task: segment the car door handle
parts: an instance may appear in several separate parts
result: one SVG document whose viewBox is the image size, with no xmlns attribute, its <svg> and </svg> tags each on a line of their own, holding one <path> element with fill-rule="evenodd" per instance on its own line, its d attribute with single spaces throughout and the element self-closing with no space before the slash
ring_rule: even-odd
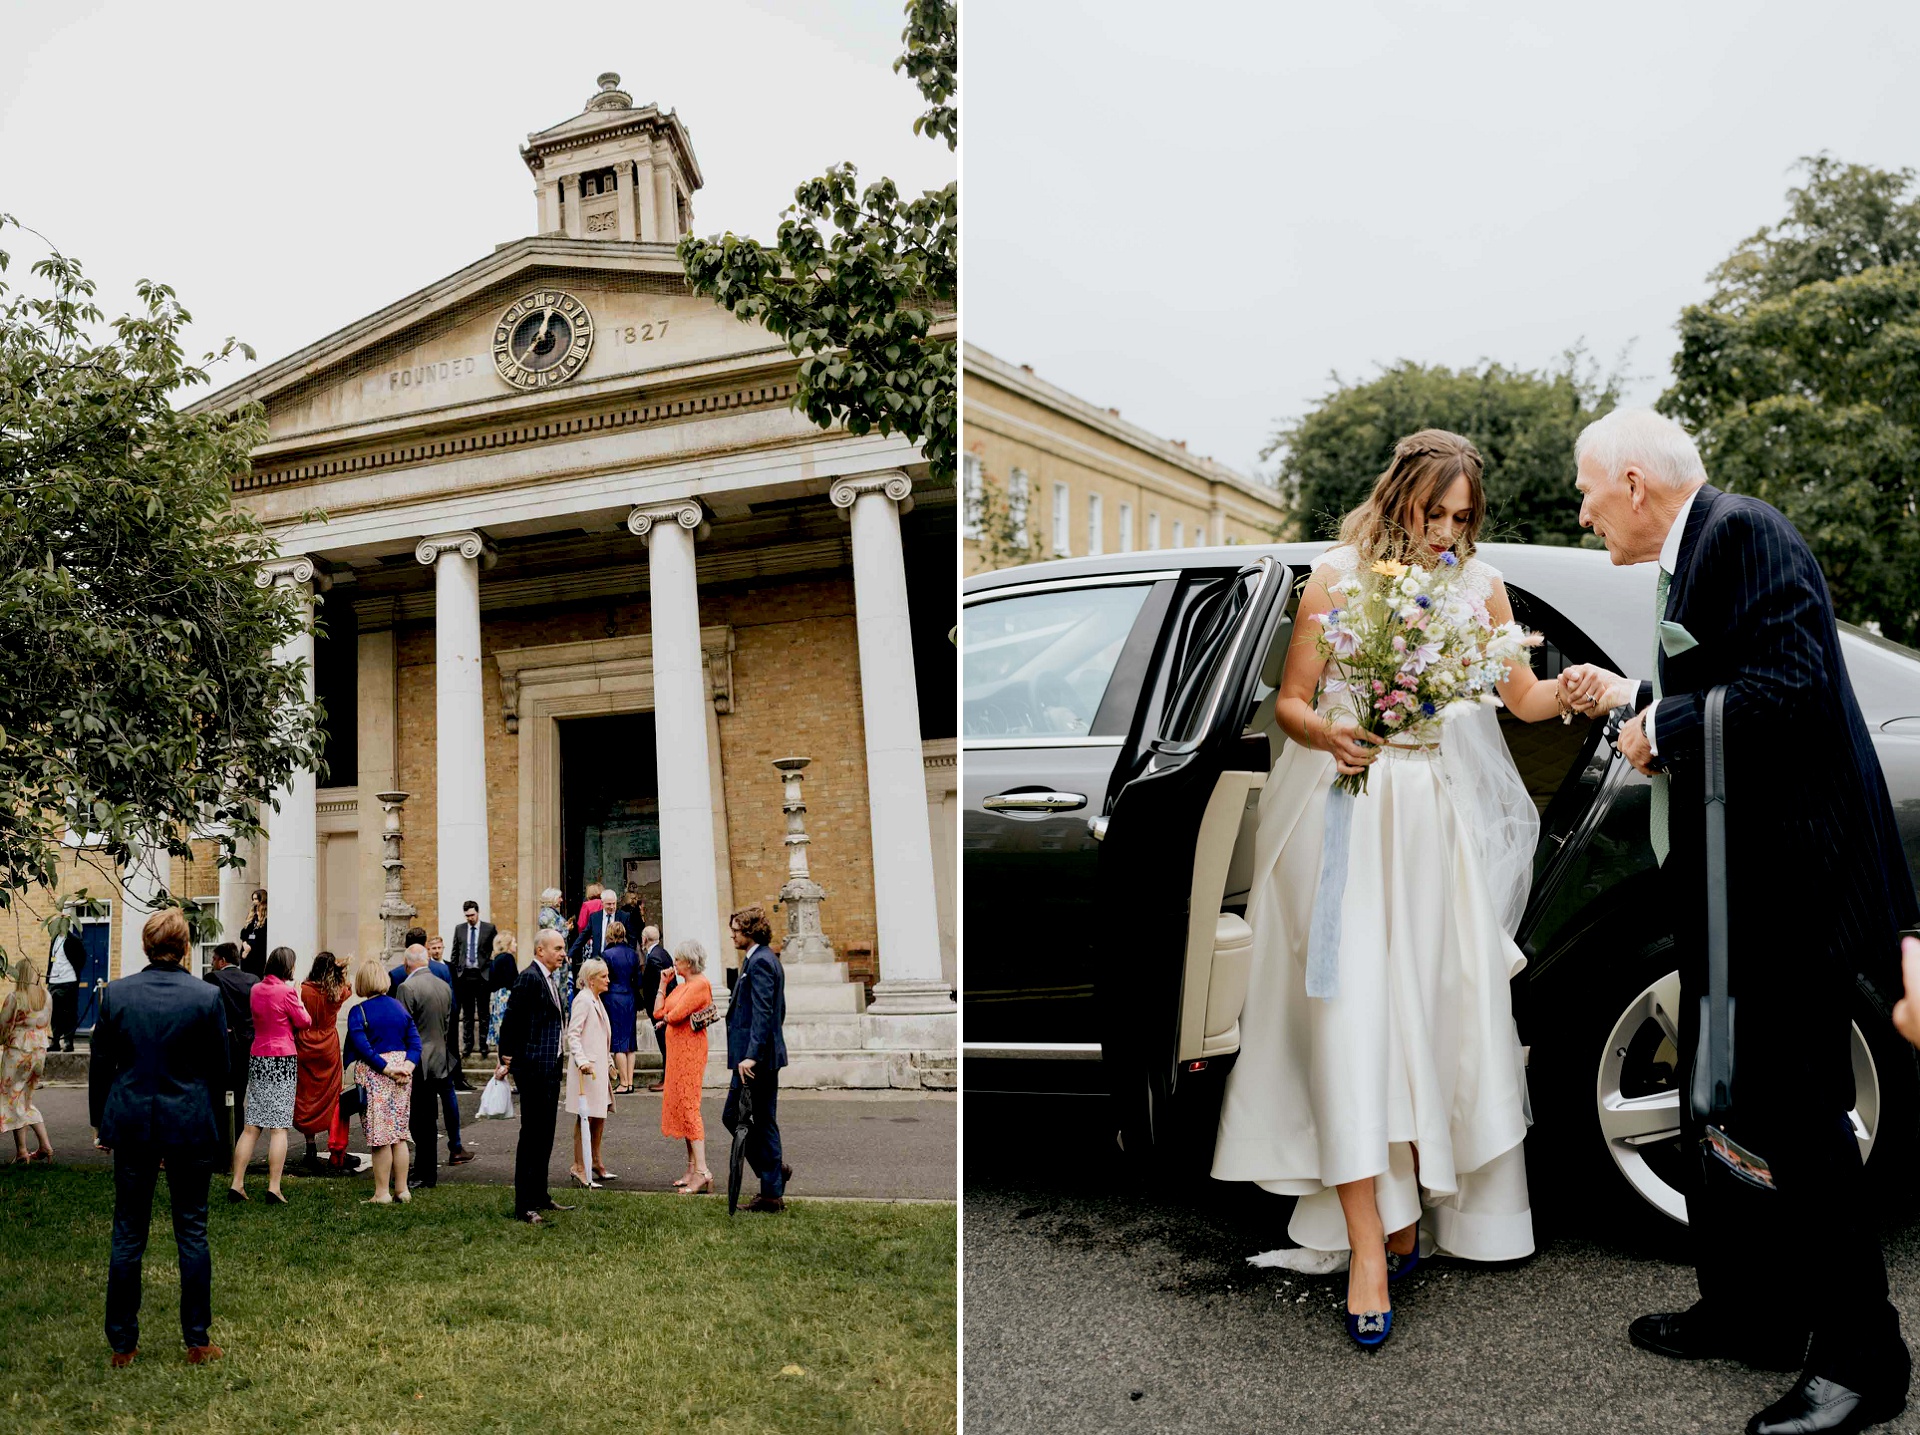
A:
<svg viewBox="0 0 1920 1435">
<path fill-rule="evenodd" d="M 1057 812 L 1084 807 L 1087 801 L 1085 794 L 1054 791 L 1013 791 L 986 797 L 982 802 L 983 809 L 994 811 Z"/>
</svg>

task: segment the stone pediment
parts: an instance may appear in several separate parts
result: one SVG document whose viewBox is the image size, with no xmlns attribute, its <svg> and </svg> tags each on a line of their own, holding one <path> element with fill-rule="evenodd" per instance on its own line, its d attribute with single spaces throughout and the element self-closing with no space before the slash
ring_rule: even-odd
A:
<svg viewBox="0 0 1920 1435">
<path fill-rule="evenodd" d="M 761 365 L 785 355 L 784 346 L 758 326 L 744 325 L 715 303 L 689 294 L 678 261 L 665 246 L 546 237 L 521 240 L 203 400 L 196 409 L 225 408 L 255 398 L 267 406 L 270 439 L 256 454 L 262 459 L 315 442 L 328 443 L 420 424 L 459 426 L 523 409 L 547 409 L 560 400 L 671 380 L 686 370 L 741 363 Z M 592 320 L 592 347 L 585 363 L 569 382 L 529 393 L 496 372 L 493 349 L 502 316 L 517 300 L 537 291 L 560 291 L 583 303 Z"/>
</svg>

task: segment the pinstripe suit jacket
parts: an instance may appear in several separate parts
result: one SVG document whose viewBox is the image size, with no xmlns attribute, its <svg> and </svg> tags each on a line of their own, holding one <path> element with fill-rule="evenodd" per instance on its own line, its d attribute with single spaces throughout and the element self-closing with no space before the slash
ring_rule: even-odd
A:
<svg viewBox="0 0 1920 1435">
<path fill-rule="evenodd" d="M 1704 855 L 1703 714 L 1706 691 L 1724 683 L 1729 837 L 1730 985 L 1740 1005 L 1740 1075 L 1785 1091 L 1798 1082 L 1820 1106 L 1853 1089 L 1845 1014 L 1856 974 L 1866 974 L 1883 993 L 1899 994 L 1897 929 L 1920 922 L 1920 908 L 1900 845 L 1885 781 L 1847 673 L 1827 587 L 1817 561 L 1792 524 L 1771 505 L 1707 486 L 1701 489 L 1687 518 L 1666 616 L 1689 631 L 1698 646 L 1660 661 L 1663 695 L 1655 716 L 1661 764 L 1671 776 L 1670 855 L 1664 871 L 1684 983 L 1704 991 Z M 1651 702 L 1651 684 L 1641 684 L 1639 707 Z"/>
</svg>

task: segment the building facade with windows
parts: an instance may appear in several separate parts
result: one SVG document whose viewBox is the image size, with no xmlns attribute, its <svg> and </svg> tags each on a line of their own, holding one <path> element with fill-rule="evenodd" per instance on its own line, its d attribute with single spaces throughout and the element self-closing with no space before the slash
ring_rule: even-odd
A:
<svg viewBox="0 0 1920 1435">
<path fill-rule="evenodd" d="M 1209 459 L 1188 453 L 1185 443 L 1161 438 L 1036 376 L 1030 368 L 1008 363 L 971 344 L 963 352 L 962 526 L 967 573 L 1016 561 L 1173 547 L 1268 542 L 1287 535 L 1291 520 L 1274 488 Z M 997 519 L 1003 533 L 983 536 L 980 525 Z M 989 484 L 995 501 L 982 503 Z"/>
<path fill-rule="evenodd" d="M 572 914 L 589 882 L 638 886 L 669 947 L 694 936 L 719 970 L 734 961 L 725 915 L 752 900 L 769 904 L 778 941 L 802 873 L 824 889 L 817 941 L 785 952 L 794 1085 L 949 1085 L 953 1082 L 957 791 L 954 627 L 957 491 L 903 438 L 820 430 L 791 408 L 797 362 L 777 338 L 689 292 L 673 245 L 689 228 L 702 173 L 674 113 L 636 103 L 606 74 L 581 113 L 530 136 L 520 152 L 535 185 L 529 235 L 210 396 L 205 407 L 263 403 L 270 431 L 234 496 L 274 534 L 281 558 L 255 577 L 288 590 L 314 620 L 287 655 L 306 658 L 326 714 L 328 774 L 296 779 L 244 871 L 173 858 L 172 892 L 214 906 L 228 935 L 243 925 L 251 887 L 270 891 L 269 943 L 295 949 L 301 975 L 316 949 L 367 956 L 387 949 L 396 906 L 444 935 L 469 897 L 530 956 L 543 888 L 559 887 Z M 137 867 L 114 888 L 88 939 L 103 948 L 97 977 L 138 969 L 145 905 Z M 45 955 L 36 922 L 61 894 L 39 893 L 13 911 L 9 950 Z M 404 865 L 397 904 L 386 885 L 386 830 L 398 823 Z M 802 820 L 773 760 L 805 756 Z M 102 890 L 77 851 L 73 885 Z"/>
</svg>

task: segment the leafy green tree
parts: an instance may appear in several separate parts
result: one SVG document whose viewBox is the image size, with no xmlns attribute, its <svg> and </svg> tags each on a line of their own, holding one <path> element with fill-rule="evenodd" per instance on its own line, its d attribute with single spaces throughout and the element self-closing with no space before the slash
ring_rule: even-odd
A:
<svg viewBox="0 0 1920 1435">
<path fill-rule="evenodd" d="M 1576 349 L 1557 367 L 1537 372 L 1506 368 L 1496 363 L 1457 370 L 1402 361 L 1364 382 L 1348 383 L 1334 375 L 1334 388 L 1315 409 L 1277 433 L 1260 456 L 1280 455 L 1279 487 L 1292 512 L 1295 537 L 1331 537 L 1344 514 L 1362 502 L 1386 467 L 1397 440 L 1422 428 L 1439 427 L 1468 436 L 1482 453 L 1489 511 L 1484 539 L 1560 545 L 1579 544 L 1578 505 L 1571 486 L 1573 443 L 1582 427 L 1617 404 L 1619 379 L 1600 376 Z"/>
<path fill-rule="evenodd" d="M 168 286 L 142 281 L 140 310 L 107 323 L 78 261 L 57 252 L 33 264 L 33 293 L 0 282 L 0 668 L 0 792 L 0 908 L 29 888 L 53 886 L 69 833 L 86 835 L 80 854 L 105 866 L 127 862 L 137 848 L 187 855 L 193 832 L 217 829 L 225 860 L 260 830 L 256 814 L 295 767 L 320 767 L 319 714 L 304 699 L 302 665 L 273 662 L 274 646 L 295 633 L 302 619 L 287 594 L 255 585 L 255 565 L 272 552 L 256 521 L 230 506 L 231 484 L 267 431 L 258 405 L 229 414 L 189 414 L 178 405 L 182 390 L 207 381 L 206 369 L 185 363 L 179 337 L 190 317 Z M 248 350 L 231 340 L 207 363 Z"/>
<path fill-rule="evenodd" d="M 1913 195 L 1915 172 L 1843 165 L 1823 155 L 1802 160 L 1806 183 L 1789 191 L 1787 217 L 1744 242 L 1710 277 L 1711 295 L 1682 313 L 1673 383 L 1657 405 L 1694 432 L 1716 485 L 1762 498 L 1782 510 L 1806 538 L 1823 565 L 1839 617 L 1875 626 L 1903 643 L 1920 643 L 1920 199 Z"/>
<path fill-rule="evenodd" d="M 801 361 L 794 406 L 822 428 L 839 424 L 853 434 L 898 433 L 921 445 L 934 471 L 951 481 L 957 454 L 957 354 L 953 336 L 933 332 L 957 306 L 957 181 L 904 202 L 892 180 L 884 178 L 860 191 L 855 166 L 847 162 L 801 184 L 771 246 L 729 233 L 717 239 L 683 238 L 678 253 L 693 290 L 782 338 Z M 951 0 L 912 0 L 906 7 L 905 51 L 894 67 L 909 72 L 929 107 L 915 122 L 915 132 L 956 144 L 956 10 Z"/>
<path fill-rule="evenodd" d="M 969 519 L 983 569 L 998 569 L 1034 561 L 1048 555 L 1041 526 L 1032 511 L 1030 496 L 1015 496 L 992 477 L 983 477 L 977 492 L 969 498 Z"/>
</svg>

